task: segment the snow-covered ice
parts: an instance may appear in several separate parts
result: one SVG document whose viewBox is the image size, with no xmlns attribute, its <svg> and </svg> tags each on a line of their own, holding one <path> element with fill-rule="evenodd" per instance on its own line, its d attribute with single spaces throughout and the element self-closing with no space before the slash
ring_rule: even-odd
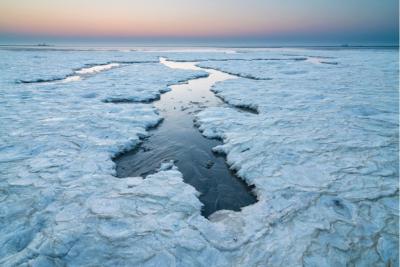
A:
<svg viewBox="0 0 400 267">
<path fill-rule="evenodd" d="M 397 266 L 399 262 L 398 145 L 398 50 L 292 50 L 278 49 L 261 51 L 244 50 L 237 53 L 209 52 L 62 51 L 0 50 L 0 245 L 0 266 L 300 266 Z M 213 91 L 232 106 L 248 107 L 257 110 L 258 114 L 242 112 L 230 107 L 217 107 L 205 109 L 196 116 L 196 123 L 205 136 L 222 138 L 223 145 L 215 147 L 215 151 L 226 153 L 228 163 L 246 182 L 255 186 L 258 202 L 237 212 L 222 210 L 212 214 L 209 220 L 200 215 L 201 205 L 196 190 L 184 182 L 178 169 L 171 162 L 163 164 L 158 172 L 143 179 L 139 177 L 115 178 L 114 156 L 136 146 L 147 133 L 146 129 L 158 124 L 161 118 L 151 103 L 139 103 L 154 100 L 171 85 L 206 75 L 204 71 L 171 69 L 157 62 L 159 57 L 187 61 L 200 60 L 199 67 L 214 68 L 243 77 L 215 84 Z M 79 70 L 119 63 L 117 67 L 92 72 L 86 78 L 67 83 L 34 83 L 41 80 L 64 79 Z M 316 58 L 333 64 L 317 64 L 309 58 Z"/>
<path fill-rule="evenodd" d="M 259 115 L 243 114 L 229 108 L 212 108 L 198 114 L 198 123 L 205 136 L 223 138 L 224 144 L 214 149 L 227 154 L 227 162 L 249 183 L 256 185 L 261 207 L 256 214 L 273 225 L 270 233 L 248 247 L 249 258 L 245 265 L 253 265 L 252 256 L 263 255 L 261 262 L 271 265 L 343 266 L 347 265 L 364 266 L 398 265 L 398 104 L 398 80 L 397 51 L 332 51 L 331 55 L 337 57 L 338 65 L 310 64 L 306 61 L 285 61 L 268 64 L 258 61 L 247 61 L 230 64 L 226 61 L 203 62 L 200 66 L 212 67 L 245 75 L 250 71 L 256 77 L 272 76 L 272 81 L 241 79 L 230 80 L 216 85 L 212 90 L 231 105 L 246 106 L 258 110 Z"/>
<path fill-rule="evenodd" d="M 76 71 L 77 74 L 92 74 L 107 70 L 109 70 L 112 68 L 118 67 L 120 65 L 117 63 L 109 63 L 111 64 L 107 64 L 90 67 L 86 68 L 82 68 L 82 69 Z"/>
</svg>

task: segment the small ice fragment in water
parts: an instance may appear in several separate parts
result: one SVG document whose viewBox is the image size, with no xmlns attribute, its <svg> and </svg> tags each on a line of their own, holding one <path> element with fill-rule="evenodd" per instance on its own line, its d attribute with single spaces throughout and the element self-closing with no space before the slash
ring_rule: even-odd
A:
<svg viewBox="0 0 400 267">
<path fill-rule="evenodd" d="M 174 161 L 172 160 L 169 161 L 161 163 L 161 165 L 159 169 L 157 170 L 160 171 L 173 170 L 177 170 L 177 168 L 174 164 Z"/>
</svg>

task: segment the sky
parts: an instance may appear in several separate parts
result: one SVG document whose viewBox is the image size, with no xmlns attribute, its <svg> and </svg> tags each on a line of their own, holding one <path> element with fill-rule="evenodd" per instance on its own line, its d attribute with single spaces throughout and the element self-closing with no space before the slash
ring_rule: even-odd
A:
<svg viewBox="0 0 400 267">
<path fill-rule="evenodd" d="M 66 39 L 99 39 L 120 40 L 143 39 L 238 40 L 244 41 L 248 40 L 291 41 L 307 41 L 344 43 L 348 42 L 391 43 L 398 44 L 399 28 L 398 14 L 399 8 L 397 0 L 0 0 L 0 38 L 6 41 L 17 39 L 41 38 Z"/>
</svg>

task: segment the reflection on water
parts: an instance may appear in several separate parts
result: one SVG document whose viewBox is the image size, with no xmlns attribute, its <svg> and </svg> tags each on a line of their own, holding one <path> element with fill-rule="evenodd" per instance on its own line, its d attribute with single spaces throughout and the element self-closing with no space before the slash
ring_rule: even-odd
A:
<svg viewBox="0 0 400 267">
<path fill-rule="evenodd" d="M 251 188 L 242 180 L 234 175 L 229 169 L 223 155 L 217 155 L 212 152 L 212 147 L 219 145 L 221 141 L 204 138 L 193 123 L 194 114 L 205 107 L 218 106 L 225 104 L 210 91 L 211 86 L 217 82 L 237 77 L 211 69 L 207 69 L 209 77 L 190 80 L 187 84 L 171 85 L 171 91 L 162 95 L 159 101 L 154 102 L 164 120 L 156 129 L 152 130 L 150 135 L 139 148 L 124 154 L 115 159 L 118 177 L 143 176 L 154 172 L 159 167 L 161 162 L 173 160 L 183 174 L 185 182 L 191 184 L 201 193 L 200 200 L 204 205 L 202 215 L 207 216 L 220 209 L 238 210 L 242 207 L 256 202 L 256 198 L 251 192 Z M 169 67 L 196 70 L 202 70 L 191 62 L 172 62 L 160 58 L 161 63 Z"/>
</svg>

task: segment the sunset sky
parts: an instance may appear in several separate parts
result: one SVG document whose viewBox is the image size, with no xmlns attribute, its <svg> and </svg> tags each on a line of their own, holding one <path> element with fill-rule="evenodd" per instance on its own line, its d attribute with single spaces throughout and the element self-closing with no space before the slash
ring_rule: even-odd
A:
<svg viewBox="0 0 400 267">
<path fill-rule="evenodd" d="M 231 38 L 254 39 L 260 38 L 286 40 L 304 40 L 311 39 L 347 41 L 357 40 L 370 42 L 397 43 L 398 35 L 398 0 L 392 0 L 229 0 L 75 0 L 0 0 L 0 37 L 7 38 L 17 37 L 21 38 L 28 37 L 79 38 L 175 38 Z"/>
</svg>

